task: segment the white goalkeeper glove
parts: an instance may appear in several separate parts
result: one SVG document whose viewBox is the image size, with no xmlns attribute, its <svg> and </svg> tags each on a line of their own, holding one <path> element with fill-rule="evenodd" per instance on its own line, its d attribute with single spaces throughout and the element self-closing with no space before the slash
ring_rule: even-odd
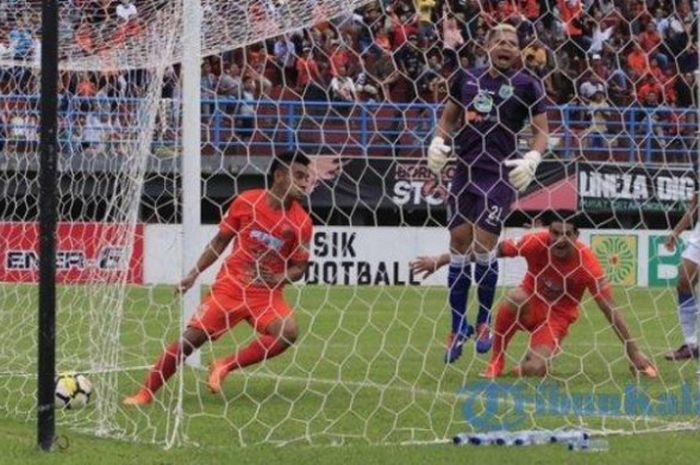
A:
<svg viewBox="0 0 700 465">
<path fill-rule="evenodd" d="M 518 191 L 522 192 L 527 188 L 534 178 L 537 167 L 541 161 L 542 155 L 537 150 L 531 150 L 520 159 L 505 160 L 504 165 L 512 168 L 509 173 L 509 178 L 510 182 Z"/>
<path fill-rule="evenodd" d="M 451 151 L 451 147 L 447 145 L 442 137 L 434 137 L 431 142 L 428 148 L 428 162 L 427 160 L 428 167 L 435 175 L 439 175 L 446 164 Z"/>
</svg>

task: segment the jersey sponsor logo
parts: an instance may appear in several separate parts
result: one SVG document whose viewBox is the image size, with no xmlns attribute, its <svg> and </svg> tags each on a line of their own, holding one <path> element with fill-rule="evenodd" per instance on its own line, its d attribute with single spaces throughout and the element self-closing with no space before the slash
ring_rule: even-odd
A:
<svg viewBox="0 0 700 465">
<path fill-rule="evenodd" d="M 264 231 L 255 229 L 250 232 L 250 237 L 264 244 L 269 248 L 278 251 L 280 251 L 284 244 L 284 241 Z"/>
<path fill-rule="evenodd" d="M 473 107 L 477 112 L 487 114 L 491 112 L 493 108 L 493 100 L 491 96 L 485 91 L 481 90 L 473 100 Z"/>
<path fill-rule="evenodd" d="M 514 90 L 513 86 L 507 84 L 503 84 L 499 89 L 498 94 L 499 97 L 505 100 L 509 98 L 513 95 L 514 91 Z"/>
</svg>

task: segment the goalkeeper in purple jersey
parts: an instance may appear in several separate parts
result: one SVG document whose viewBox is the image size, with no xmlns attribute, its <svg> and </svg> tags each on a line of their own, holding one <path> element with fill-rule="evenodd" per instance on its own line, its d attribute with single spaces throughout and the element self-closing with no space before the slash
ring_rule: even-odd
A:
<svg viewBox="0 0 700 465">
<path fill-rule="evenodd" d="M 450 96 L 444 107 L 435 135 L 428 149 L 428 167 L 439 177 L 454 146 L 457 157 L 456 169 L 450 189 L 448 221 L 451 257 L 448 276 L 449 298 L 452 320 L 445 359 L 446 363 L 451 363 L 461 356 L 463 344 L 475 330 L 466 319 L 466 305 L 472 277 L 469 255 L 475 260 L 474 279 L 478 287 L 479 308 L 476 323 L 476 348 L 479 353 L 489 352 L 491 346 L 490 315 L 498 274 L 498 266 L 494 251 L 505 219 L 515 198 L 515 190 L 524 191 L 532 181 L 548 142 L 548 122 L 541 83 L 519 65 L 520 51 L 516 30 L 513 26 L 502 24 L 489 30 L 485 42 L 490 62 L 488 67 L 457 71 L 450 86 Z M 531 150 L 521 157 L 517 149 L 517 136 L 529 119 L 532 132 Z M 450 145 L 445 141 L 451 136 L 454 144 Z"/>
</svg>

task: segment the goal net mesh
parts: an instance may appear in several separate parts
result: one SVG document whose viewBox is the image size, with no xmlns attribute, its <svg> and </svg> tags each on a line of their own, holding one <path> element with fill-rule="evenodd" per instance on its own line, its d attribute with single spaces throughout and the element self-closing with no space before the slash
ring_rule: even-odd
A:
<svg viewBox="0 0 700 465">
<path fill-rule="evenodd" d="M 676 272 L 683 244 L 671 252 L 663 246 L 668 230 L 679 219 L 696 190 L 696 15 L 687 2 L 579 1 L 293 0 L 202 1 L 201 122 L 182 121 L 183 6 L 180 1 L 60 1 L 59 188 L 57 370 L 86 373 L 96 387 L 89 408 L 58 412 L 59 423 L 92 433 L 135 441 L 208 446 L 303 443 L 314 444 L 443 442 L 460 432 L 581 427 L 597 433 L 639 433 L 696 427 L 697 362 L 665 362 L 663 354 L 683 343 L 676 313 Z M 471 341 L 456 364 L 442 363 L 450 318 L 444 269 L 423 281 L 408 270 L 411 257 L 447 252 L 445 188 L 434 183 L 423 160 L 456 70 L 487 65 L 486 33 L 500 21 L 517 26 L 524 66 L 543 83 L 552 141 L 534 184 L 516 202 L 503 237 L 522 235 L 540 210 L 573 208 L 584 211 L 587 224 L 580 237 L 596 251 L 615 290 L 615 298 L 639 345 L 657 364 L 661 376 L 651 381 L 632 376 L 622 346 L 589 297 L 545 380 L 507 377 L 495 382 L 479 381 L 488 357 L 475 354 Z M 181 302 L 172 292 L 180 278 L 182 246 L 203 249 L 234 196 L 248 188 L 261 186 L 272 154 L 295 148 L 312 157 L 311 211 L 316 227 L 307 282 L 287 288 L 286 298 L 295 311 L 300 335 L 294 346 L 278 358 L 231 373 L 221 395 L 209 394 L 203 369 L 186 365 L 144 408 L 123 408 L 121 398 L 135 391 L 167 343 L 177 339 L 183 324 Z M 29 420 L 35 413 L 36 355 L 38 164 L 40 1 L 0 0 L 0 303 L 0 413 Z M 180 231 L 182 125 L 201 125 L 203 226 L 197 238 L 183 238 Z M 256 335 L 243 323 L 201 351 L 202 365 L 247 345 Z M 520 259 L 501 260 L 498 297 L 521 280 L 526 266 Z M 508 351 L 507 368 L 514 366 L 527 348 L 527 338 L 519 334 Z M 203 296 L 220 262 L 200 278 Z M 477 294 L 474 284 L 467 314 L 474 320 Z M 524 154 L 530 133 L 517 135 Z M 443 179 L 449 184 L 455 169 L 450 163 Z"/>
</svg>

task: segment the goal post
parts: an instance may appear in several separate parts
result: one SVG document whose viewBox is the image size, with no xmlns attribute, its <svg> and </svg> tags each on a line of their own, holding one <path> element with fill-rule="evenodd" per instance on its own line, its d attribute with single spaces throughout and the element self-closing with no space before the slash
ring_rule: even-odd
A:
<svg viewBox="0 0 700 465">
<path fill-rule="evenodd" d="M 182 68 L 182 155 L 182 235 L 183 251 L 181 276 L 184 278 L 195 265 L 201 252 L 194 239 L 198 233 L 201 222 L 201 104 L 201 58 L 202 8 L 200 0 L 184 0 L 183 32 L 184 44 Z M 199 284 L 182 297 L 183 313 L 183 329 L 194 314 L 200 301 Z M 198 350 L 188 358 L 188 363 L 194 366 L 200 366 L 200 355 Z"/>
<path fill-rule="evenodd" d="M 58 76 L 58 4 L 56 0 L 50 0 L 43 3 L 41 14 L 42 26 L 41 84 L 40 113 L 40 167 L 39 182 L 40 186 L 39 203 L 39 295 L 37 387 L 37 420 L 38 430 L 37 441 L 42 451 L 52 450 L 55 434 L 55 414 L 54 410 L 56 334 L 56 245 L 58 150 L 57 138 Z"/>
</svg>

